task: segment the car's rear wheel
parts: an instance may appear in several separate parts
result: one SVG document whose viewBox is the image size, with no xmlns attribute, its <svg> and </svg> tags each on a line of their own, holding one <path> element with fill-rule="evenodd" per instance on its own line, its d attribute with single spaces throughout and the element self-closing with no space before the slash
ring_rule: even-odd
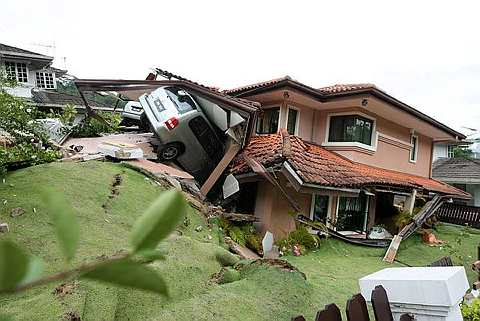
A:
<svg viewBox="0 0 480 321">
<path fill-rule="evenodd" d="M 160 158 L 163 160 L 174 160 L 183 153 L 183 146 L 179 143 L 172 143 L 165 145 L 161 150 L 159 154 Z"/>
</svg>

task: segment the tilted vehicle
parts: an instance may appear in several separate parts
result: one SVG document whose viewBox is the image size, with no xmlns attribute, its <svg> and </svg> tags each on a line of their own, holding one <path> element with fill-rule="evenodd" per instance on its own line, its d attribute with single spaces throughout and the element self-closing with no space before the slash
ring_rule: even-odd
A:
<svg viewBox="0 0 480 321">
<path fill-rule="evenodd" d="M 190 94 L 181 88 L 172 86 L 163 86 L 147 94 L 140 96 L 139 100 L 142 107 L 153 131 L 160 141 L 160 145 L 158 149 L 158 155 L 161 160 L 168 161 L 177 161 L 185 170 L 191 174 L 202 184 L 222 157 L 224 152 L 224 146 L 217 133 L 200 106 Z"/>
</svg>

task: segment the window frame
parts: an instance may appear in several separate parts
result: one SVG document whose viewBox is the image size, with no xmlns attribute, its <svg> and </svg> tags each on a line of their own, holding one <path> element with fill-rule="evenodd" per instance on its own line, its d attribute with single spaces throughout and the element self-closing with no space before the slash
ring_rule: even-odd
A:
<svg viewBox="0 0 480 321">
<path fill-rule="evenodd" d="M 410 144 L 411 146 L 409 154 L 409 162 L 414 163 L 416 163 L 418 158 L 418 142 L 419 144 L 418 136 L 413 131 L 410 136 Z M 413 139 L 415 139 L 415 144 L 413 143 Z M 413 155 L 413 160 L 412 158 Z"/>
<path fill-rule="evenodd" d="M 275 132 L 273 133 L 267 133 L 259 132 L 258 130 L 258 126 L 260 118 L 257 117 L 257 122 L 255 125 L 255 134 L 258 135 L 268 135 L 278 133 L 279 129 L 281 125 L 280 123 L 281 117 L 281 110 L 282 110 L 281 106 L 277 105 L 270 105 L 272 106 L 267 106 L 262 108 L 262 110 L 263 112 L 274 109 L 278 109 L 278 114 L 277 127 Z"/>
<path fill-rule="evenodd" d="M 454 158 L 455 145 L 447 145 L 447 157 L 450 158 Z"/>
<path fill-rule="evenodd" d="M 309 217 L 312 221 L 314 220 L 315 202 L 315 197 L 318 196 L 324 196 L 328 197 L 328 201 L 326 217 L 326 222 L 327 226 L 330 226 L 331 213 L 332 203 L 333 200 L 332 195 L 328 195 L 315 193 L 312 193 L 311 196 L 311 200 Z"/>
<path fill-rule="evenodd" d="M 363 228 L 362 234 L 366 234 L 367 232 L 368 222 L 370 211 L 370 204 L 371 200 L 369 195 L 365 194 L 365 208 L 363 212 L 364 216 L 362 224 L 362 230 Z M 337 227 L 337 223 L 341 198 L 360 198 L 360 193 L 357 197 L 351 196 L 337 196 L 336 202 L 335 217 L 335 223 L 334 230 L 337 231 L 341 232 L 344 230 L 338 230 Z M 357 231 L 351 231 L 354 232 L 359 232 Z"/>
<path fill-rule="evenodd" d="M 356 147 L 368 150 L 369 151 L 376 151 L 377 147 L 378 134 L 376 128 L 376 118 L 358 111 L 352 111 L 348 112 L 331 113 L 327 115 L 327 123 L 323 146 L 339 147 L 343 146 L 350 147 Z M 367 119 L 372 121 L 371 146 L 360 142 L 335 142 L 329 141 L 329 137 L 331 122 L 331 118 L 337 116 L 360 116 Z"/>
<path fill-rule="evenodd" d="M 29 72 L 28 63 L 23 61 L 15 61 L 7 60 L 3 63 L 6 72 L 7 70 L 7 64 L 12 64 L 14 65 L 15 79 L 17 83 L 22 84 L 28 84 L 29 82 Z M 25 75 L 22 75 L 22 79 L 24 78 L 27 80 L 23 81 L 19 80 L 19 71 L 18 64 L 26 66 L 25 67 L 25 71 L 24 69 Z M 23 74 L 23 69 L 22 72 Z M 8 71 L 7 74 L 8 76 Z"/>
<path fill-rule="evenodd" d="M 36 87 L 43 89 L 56 89 L 56 80 L 55 73 L 46 71 L 38 70 L 40 71 L 35 71 L 35 83 Z M 47 84 L 46 77 L 47 73 L 48 74 L 52 76 L 52 87 L 47 87 L 46 84 Z M 42 88 L 39 84 L 38 79 L 38 75 L 40 75 L 43 80 L 43 82 L 44 86 Z"/>
<path fill-rule="evenodd" d="M 289 133 L 291 135 L 298 136 L 300 121 L 300 109 L 294 106 L 288 105 L 287 108 L 286 118 L 285 127 L 288 133 L 288 128 L 289 113 L 290 109 L 295 110 L 297 114 L 296 115 L 295 125 L 294 129 L 294 133 L 292 134 Z"/>
</svg>

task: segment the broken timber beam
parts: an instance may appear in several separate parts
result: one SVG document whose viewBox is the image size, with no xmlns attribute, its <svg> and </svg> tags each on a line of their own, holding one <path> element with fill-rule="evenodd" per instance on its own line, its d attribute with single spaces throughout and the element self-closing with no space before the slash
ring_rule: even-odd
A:
<svg viewBox="0 0 480 321">
<path fill-rule="evenodd" d="M 207 179 L 202 186 L 200 191 L 205 197 L 217 181 L 227 167 L 239 151 L 241 147 L 240 145 L 236 143 L 233 139 L 230 139 L 227 149 L 223 157 Z"/>
<path fill-rule="evenodd" d="M 433 199 L 426 203 L 424 207 L 420 211 L 413 219 L 411 223 L 407 224 L 397 235 L 395 235 L 383 259 L 383 261 L 390 263 L 394 261 L 399 247 L 402 240 L 407 238 L 411 235 L 429 218 L 434 215 L 437 210 L 449 196 L 442 196 L 437 194 Z"/>
</svg>

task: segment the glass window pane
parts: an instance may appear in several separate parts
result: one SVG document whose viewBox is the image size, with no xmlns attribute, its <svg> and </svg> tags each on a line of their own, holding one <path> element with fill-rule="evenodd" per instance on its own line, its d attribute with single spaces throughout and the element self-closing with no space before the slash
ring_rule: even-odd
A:
<svg viewBox="0 0 480 321">
<path fill-rule="evenodd" d="M 342 231 L 355 231 L 362 232 L 364 229 L 364 225 L 368 212 L 368 206 L 367 197 L 363 192 L 357 197 L 340 197 L 338 205 L 338 211 L 337 215 L 336 226 L 337 230 Z"/>
<path fill-rule="evenodd" d="M 297 117 L 298 111 L 294 109 L 290 108 L 288 110 L 287 129 L 288 133 L 291 135 L 295 135 L 296 126 L 297 122 Z"/>
<path fill-rule="evenodd" d="M 168 96 L 174 103 L 177 109 L 180 114 L 183 114 L 192 110 L 196 109 L 196 107 L 195 103 L 192 99 L 183 89 L 175 87 L 170 87 L 165 90 Z"/>
<path fill-rule="evenodd" d="M 345 116 L 334 116 L 330 118 L 329 139 L 330 142 L 357 142 L 369 145 L 371 145 L 371 139 L 373 128 L 373 121 L 369 119 L 360 116 L 352 115 Z"/>
<path fill-rule="evenodd" d="M 321 221 L 325 223 L 327 218 L 328 210 L 329 197 L 325 195 L 314 195 L 313 221 Z"/>
<path fill-rule="evenodd" d="M 413 136 L 412 134 L 411 138 L 411 142 L 412 146 L 410 153 L 410 160 L 412 161 L 416 161 L 417 153 L 417 136 Z"/>
<path fill-rule="evenodd" d="M 280 107 L 266 109 L 263 111 L 263 115 L 259 116 L 257 120 L 256 132 L 259 134 L 272 134 L 277 133 L 278 129 L 278 124 Z"/>
</svg>

